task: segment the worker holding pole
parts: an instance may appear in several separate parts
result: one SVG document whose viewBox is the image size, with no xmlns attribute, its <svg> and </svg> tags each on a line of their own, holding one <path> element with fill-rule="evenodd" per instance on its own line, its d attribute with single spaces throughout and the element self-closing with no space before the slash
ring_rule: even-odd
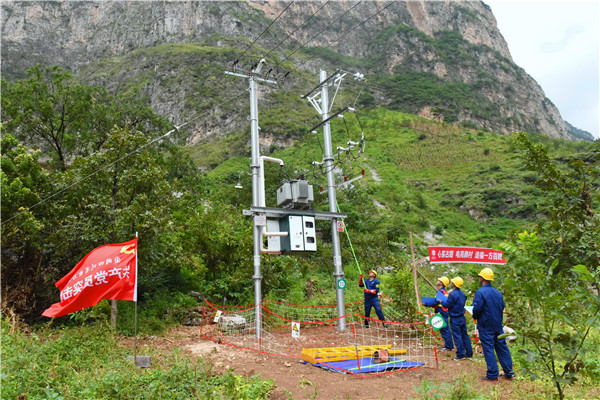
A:
<svg viewBox="0 0 600 400">
<path fill-rule="evenodd" d="M 378 296 L 380 282 L 376 279 L 377 275 L 377 271 L 371 270 L 369 272 L 369 280 L 363 280 L 363 274 L 360 275 L 359 282 L 359 287 L 364 287 L 364 298 L 365 316 L 367 317 L 364 322 L 364 327 L 367 328 L 369 327 L 369 320 L 371 309 L 373 306 L 378 317 L 381 321 L 385 320 L 379 301 Z M 388 326 L 384 323 L 383 323 L 384 327 Z"/>
<path fill-rule="evenodd" d="M 448 309 L 443 307 L 435 300 L 438 299 L 447 298 L 449 294 L 445 287 L 451 282 L 445 275 L 437 279 L 436 285 L 438 289 L 435 298 L 424 298 L 422 305 L 429 307 L 433 307 L 435 313 L 440 315 L 446 323 L 444 327 L 439 330 L 444 341 L 444 347 L 438 351 L 442 352 L 447 351 L 452 351 L 454 347 L 453 343 L 452 334 L 448 325 Z"/>
<path fill-rule="evenodd" d="M 471 342 L 467 330 L 465 314 L 465 308 L 466 296 L 460 289 L 464 282 L 462 278 L 457 276 L 451 279 L 451 290 L 447 299 L 440 302 L 441 306 L 448 309 L 449 318 L 450 320 L 451 330 L 456 348 L 456 356 L 453 360 L 459 360 L 473 357 L 473 352 Z"/>
</svg>

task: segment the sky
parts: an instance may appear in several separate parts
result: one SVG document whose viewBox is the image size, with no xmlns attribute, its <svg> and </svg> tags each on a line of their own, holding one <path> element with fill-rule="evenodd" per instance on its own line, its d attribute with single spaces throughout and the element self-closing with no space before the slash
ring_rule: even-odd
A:
<svg viewBox="0 0 600 400">
<path fill-rule="evenodd" d="M 596 139 L 600 135 L 600 104 L 599 100 L 600 86 L 600 57 L 599 52 L 600 0 L 483 0 L 492 10 L 500 31 L 507 43 L 514 62 L 534 78 L 544 91 L 546 96 L 557 106 L 564 120 L 577 128 L 590 132 Z"/>
</svg>

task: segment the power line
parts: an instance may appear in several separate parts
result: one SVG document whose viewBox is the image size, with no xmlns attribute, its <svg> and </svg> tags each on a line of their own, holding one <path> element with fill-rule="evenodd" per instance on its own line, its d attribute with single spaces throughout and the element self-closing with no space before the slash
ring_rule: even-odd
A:
<svg viewBox="0 0 600 400">
<path fill-rule="evenodd" d="M 280 64 L 286 61 L 287 60 L 294 54 L 303 48 L 308 43 L 327 29 L 332 25 L 338 21 L 356 7 L 361 3 L 362 3 L 362 0 L 356 4 L 345 12 L 340 16 L 315 35 L 305 42 L 297 49 L 288 55 L 285 59 L 280 62 Z M 293 69 L 297 71 L 297 68 Z"/>
<path fill-rule="evenodd" d="M 323 8 L 328 4 L 329 4 L 329 1 L 327 1 L 320 7 L 306 20 L 293 31 L 290 33 L 267 53 L 264 58 L 266 59 L 268 56 L 286 40 L 292 36 L 292 35 L 306 24 Z M 277 66 L 281 65 L 277 62 Z"/>
<path fill-rule="evenodd" d="M 65 191 L 79 184 L 89 178 L 95 175 L 103 170 L 128 157 L 161 140 L 174 132 L 179 132 L 180 129 L 200 118 L 217 108 L 240 97 L 240 96 L 246 92 L 244 91 L 237 95 L 221 103 L 204 113 L 178 126 L 161 136 L 125 155 L 91 173 L 77 181 L 56 192 L 33 205 L 23 210 L 1 223 L 0 226 L 44 203 Z"/>
<path fill-rule="evenodd" d="M 329 48 L 335 43 L 339 42 L 342 39 L 347 35 L 363 24 L 383 11 L 394 4 L 396 3 L 393 0 L 392 2 L 378 11 L 374 14 L 359 23 L 342 35 L 335 40 L 331 42 L 326 46 L 322 48 L 326 49 Z M 292 70 L 292 72 L 298 70 L 302 66 L 315 57 L 315 56 L 309 58 Z M 359 4 L 358 2 L 355 6 Z M 352 8 L 348 10 L 349 12 Z"/>
<path fill-rule="evenodd" d="M 263 34 L 268 31 L 268 30 L 289 8 L 294 2 L 296 0 L 292 0 L 284 10 L 275 18 L 263 32 L 250 44 L 242 54 L 235 62 L 237 65 L 237 63 L 246 53 Z"/>
</svg>

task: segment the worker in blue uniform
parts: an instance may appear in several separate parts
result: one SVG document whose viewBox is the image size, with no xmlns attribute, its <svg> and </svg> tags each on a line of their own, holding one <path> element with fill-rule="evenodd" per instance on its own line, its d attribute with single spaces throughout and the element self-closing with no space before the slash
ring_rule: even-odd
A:
<svg viewBox="0 0 600 400">
<path fill-rule="evenodd" d="M 492 286 L 491 282 L 494 278 L 494 272 L 489 268 L 483 268 L 479 274 L 479 280 L 481 287 L 476 291 L 473 303 L 473 317 L 477 322 L 479 337 L 487 367 L 487 373 L 483 380 L 494 381 L 498 381 L 499 371 L 496 359 L 496 354 L 504 373 L 504 378 L 509 379 L 513 379 L 515 375 L 512 369 L 513 364 L 510 352 L 504 338 L 500 339 L 497 337 L 503 333 L 503 312 L 505 307 L 502 294 L 497 289 Z"/>
<path fill-rule="evenodd" d="M 448 310 L 449 317 L 452 334 L 456 348 L 456 355 L 454 360 L 459 360 L 473 357 L 473 352 L 470 338 L 467 331 L 466 320 L 464 315 L 465 309 L 466 296 L 460 289 L 464 282 L 461 277 L 455 277 L 451 279 L 451 290 L 448 296 L 447 300 L 441 301 L 441 305 Z"/>
<path fill-rule="evenodd" d="M 359 287 L 364 287 L 364 299 L 365 315 L 367 318 L 364 322 L 364 327 L 369 327 L 369 319 L 372 307 L 375 308 L 375 311 L 378 317 L 381 321 L 385 320 L 378 298 L 380 282 L 376 279 L 377 275 L 377 271 L 371 270 L 369 272 L 369 280 L 363 280 L 363 274 L 360 275 L 359 282 Z M 387 326 L 384 322 L 384 327 L 388 327 Z"/>
<path fill-rule="evenodd" d="M 436 293 L 436 298 L 426 298 L 430 301 L 423 302 L 422 305 L 434 308 L 434 313 L 438 314 L 442 317 L 446 324 L 447 325 L 439 330 L 444 342 L 444 347 L 438 351 L 452 351 L 454 346 L 452 336 L 448 322 L 448 310 L 440 305 L 435 299 L 446 297 L 450 294 L 446 289 L 450 281 L 446 276 L 442 276 L 437 280 L 436 285 L 438 289 Z"/>
</svg>

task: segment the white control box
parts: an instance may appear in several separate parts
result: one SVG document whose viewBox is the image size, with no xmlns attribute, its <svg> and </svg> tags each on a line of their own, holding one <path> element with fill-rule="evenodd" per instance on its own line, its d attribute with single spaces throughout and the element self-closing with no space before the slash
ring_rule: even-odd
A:
<svg viewBox="0 0 600 400">
<path fill-rule="evenodd" d="M 311 216 L 295 216 L 291 215 L 280 219 L 279 224 L 280 230 L 289 233 L 287 237 L 280 237 L 281 249 L 282 253 L 310 252 L 315 252 L 317 249 L 316 239 L 315 218 Z"/>
</svg>

